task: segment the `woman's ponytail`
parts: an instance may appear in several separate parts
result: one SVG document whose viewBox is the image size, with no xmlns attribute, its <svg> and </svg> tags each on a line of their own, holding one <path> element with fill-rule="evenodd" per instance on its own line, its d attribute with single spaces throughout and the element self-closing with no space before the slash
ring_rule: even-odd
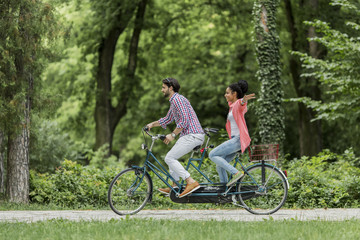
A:
<svg viewBox="0 0 360 240">
<path fill-rule="evenodd" d="M 242 91 L 243 95 L 242 94 L 241 98 L 245 95 L 248 90 L 248 83 L 244 80 L 239 80 L 239 81 L 238 83 Z"/>
<path fill-rule="evenodd" d="M 237 98 L 239 99 L 243 98 L 245 94 L 248 90 L 248 83 L 244 80 L 240 80 L 236 83 L 232 83 L 234 84 L 229 85 L 229 87 L 232 91 L 237 93 Z"/>
</svg>

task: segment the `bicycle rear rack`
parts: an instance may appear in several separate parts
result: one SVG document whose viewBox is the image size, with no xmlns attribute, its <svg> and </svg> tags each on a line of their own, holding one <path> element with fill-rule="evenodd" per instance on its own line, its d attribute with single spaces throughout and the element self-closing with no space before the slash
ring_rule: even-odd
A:
<svg viewBox="0 0 360 240">
<path fill-rule="evenodd" d="M 261 145 L 253 145 L 248 147 L 249 157 L 249 161 L 253 162 L 270 161 L 275 161 L 275 163 L 278 159 L 279 151 L 279 144 L 265 144 Z"/>
</svg>

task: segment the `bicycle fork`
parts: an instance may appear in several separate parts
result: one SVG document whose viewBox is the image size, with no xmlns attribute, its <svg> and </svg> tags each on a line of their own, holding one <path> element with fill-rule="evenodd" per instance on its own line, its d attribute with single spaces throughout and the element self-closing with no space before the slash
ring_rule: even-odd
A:
<svg viewBox="0 0 360 240">
<path fill-rule="evenodd" d="M 133 194 L 140 185 L 141 184 L 143 180 L 145 175 L 149 175 L 148 176 L 150 183 L 150 196 L 148 200 L 148 203 L 150 203 L 152 202 L 153 192 L 153 184 L 151 176 L 148 173 L 145 168 L 145 166 L 143 167 L 136 166 L 132 166 L 132 167 L 135 171 L 135 173 L 137 177 L 133 184 L 132 184 L 128 190 L 128 191 L 131 190 Z M 135 188 L 131 187 L 133 186 L 137 183 L 136 187 Z"/>
</svg>

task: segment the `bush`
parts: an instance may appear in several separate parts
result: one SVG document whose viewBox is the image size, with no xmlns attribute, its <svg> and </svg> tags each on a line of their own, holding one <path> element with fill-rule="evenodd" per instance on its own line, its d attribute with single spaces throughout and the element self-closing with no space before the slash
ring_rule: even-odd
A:
<svg viewBox="0 0 360 240">
<path fill-rule="evenodd" d="M 100 207 L 107 206 L 107 192 L 111 181 L 119 172 L 127 167 L 119 163 L 117 167 L 106 167 L 101 169 L 95 166 L 83 166 L 75 162 L 69 160 L 65 160 L 60 167 L 56 169 L 55 173 L 39 173 L 33 170 L 30 171 L 30 199 L 32 203 L 56 205 L 67 208 Z M 162 187 L 166 186 L 158 177 L 151 173 L 154 186 L 154 197 L 152 203 L 146 204 L 152 208 L 164 207 L 169 208 L 174 206 L 181 207 L 179 204 L 171 202 L 169 199 L 155 189 Z M 205 159 L 201 168 L 204 173 L 212 179 L 218 177 L 213 163 L 209 159 Z M 191 167 L 190 171 L 193 177 L 199 181 L 204 181 L 206 180 Z M 191 205 L 187 204 L 183 206 L 191 209 Z"/>
<path fill-rule="evenodd" d="M 83 166 L 69 160 L 65 160 L 59 168 L 52 174 L 47 173 L 43 174 L 31 170 L 30 175 L 30 198 L 31 202 L 36 203 L 55 204 L 60 206 L 78 208 L 86 206 L 103 206 L 107 205 L 107 193 L 108 187 L 112 179 L 120 170 L 124 168 L 122 165 L 115 168 L 111 168 L 107 167 L 101 170 L 97 168 L 89 166 Z"/>
<path fill-rule="evenodd" d="M 360 207 L 360 187 L 358 183 L 360 182 L 360 170 L 358 166 L 359 158 L 356 158 L 352 150 L 350 149 L 345 151 L 342 155 L 332 153 L 327 149 L 312 158 L 304 157 L 290 161 L 283 168 L 288 170 L 290 186 L 288 198 L 286 204 L 287 207 L 305 208 L 331 208 L 356 207 Z"/>
<path fill-rule="evenodd" d="M 289 176 L 290 188 L 285 207 L 290 208 L 329 208 L 360 207 L 360 177 L 359 158 L 356 157 L 351 148 L 342 154 L 331 153 L 329 150 L 325 150 L 314 157 L 303 157 L 300 159 L 296 159 L 284 161 L 282 168 L 288 170 Z M 48 173 L 44 174 L 38 173 L 32 170 L 30 176 L 30 198 L 33 203 L 48 204 L 55 204 L 58 206 L 74 208 L 81 208 L 89 206 L 98 207 L 107 206 L 107 193 L 109 185 L 112 180 L 125 166 L 120 164 L 116 167 L 107 167 L 100 169 L 93 166 L 83 166 L 66 159 L 53 175 Z M 150 208 L 170 208 L 174 207 L 197 208 L 210 208 L 215 206 L 212 204 L 179 204 L 171 202 L 168 197 L 162 195 L 155 189 L 166 186 L 153 174 L 151 174 L 154 186 L 154 193 L 153 202 L 146 204 Z M 214 181 L 218 181 L 218 176 L 214 164 L 209 159 L 205 159 L 201 168 L 202 171 Z M 199 174 L 197 174 L 192 168 L 189 170 L 193 178 L 201 182 L 207 181 Z M 241 160 L 245 163 L 245 159 Z"/>
</svg>

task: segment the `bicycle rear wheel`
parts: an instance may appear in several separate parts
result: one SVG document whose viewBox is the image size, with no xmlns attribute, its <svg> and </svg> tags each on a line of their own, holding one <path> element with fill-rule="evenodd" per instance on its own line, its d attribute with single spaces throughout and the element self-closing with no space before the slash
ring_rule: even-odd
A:
<svg viewBox="0 0 360 240">
<path fill-rule="evenodd" d="M 152 182 L 149 175 L 138 169 L 129 168 L 119 173 L 113 180 L 110 185 L 108 192 L 108 201 L 111 208 L 114 212 L 120 215 L 129 215 L 134 214 L 140 211 L 146 204 L 149 200 L 152 194 Z"/>
<path fill-rule="evenodd" d="M 278 169 L 271 165 L 263 164 L 259 164 L 252 166 L 247 170 L 249 174 L 245 174 L 240 180 L 238 187 L 238 192 L 245 192 L 238 195 L 240 202 L 245 208 L 248 212 L 255 214 L 265 215 L 274 213 L 280 209 L 285 202 L 287 197 L 288 189 L 285 177 L 283 175 Z"/>
</svg>

